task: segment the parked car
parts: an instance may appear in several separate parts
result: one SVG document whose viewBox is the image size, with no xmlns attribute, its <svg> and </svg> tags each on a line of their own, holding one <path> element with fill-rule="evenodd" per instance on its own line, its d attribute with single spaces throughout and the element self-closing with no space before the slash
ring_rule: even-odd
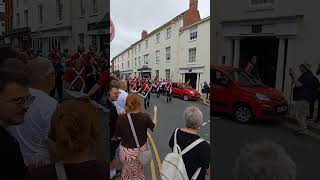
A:
<svg viewBox="0 0 320 180">
<path fill-rule="evenodd" d="M 172 96 L 175 97 L 184 98 L 182 99 L 186 101 L 191 100 L 195 100 L 199 98 L 200 98 L 200 94 L 197 90 L 192 88 L 192 86 L 187 84 L 178 82 L 174 82 L 172 85 Z"/>
<path fill-rule="evenodd" d="M 226 66 L 211 66 L 211 79 L 212 85 L 210 88 L 211 111 L 216 112 L 229 113 L 233 115 L 236 120 L 242 123 L 247 123 L 253 120 L 271 120 L 286 115 L 288 108 L 288 101 L 281 92 L 273 88 L 267 86 L 251 77 L 240 69 Z"/>
</svg>

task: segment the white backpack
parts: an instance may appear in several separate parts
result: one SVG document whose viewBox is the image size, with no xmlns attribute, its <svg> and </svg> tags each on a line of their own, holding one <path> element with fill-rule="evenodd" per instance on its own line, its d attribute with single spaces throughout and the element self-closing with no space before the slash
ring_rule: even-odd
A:
<svg viewBox="0 0 320 180">
<path fill-rule="evenodd" d="M 204 141 L 202 138 L 198 139 L 185 148 L 182 152 L 178 144 L 177 143 L 177 133 L 178 129 L 176 129 L 174 135 L 174 141 L 173 152 L 166 155 L 166 156 L 161 166 L 160 172 L 161 180 L 189 180 L 183 160 L 182 156 L 185 154 L 200 143 Z M 191 180 L 196 180 L 201 171 L 201 167 L 200 166 L 192 177 Z"/>
</svg>

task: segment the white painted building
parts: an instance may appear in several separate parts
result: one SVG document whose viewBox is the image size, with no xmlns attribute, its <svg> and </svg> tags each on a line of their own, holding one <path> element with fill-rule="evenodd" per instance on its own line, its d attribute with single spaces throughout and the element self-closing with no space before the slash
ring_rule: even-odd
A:
<svg viewBox="0 0 320 180">
<path fill-rule="evenodd" d="M 87 51 L 90 45 L 94 45 L 99 48 L 103 48 L 106 39 L 107 31 L 107 22 L 101 24 L 102 20 L 106 19 L 107 10 L 108 6 L 107 1 L 101 0 L 49 0 L 51 1 L 43 0 L 14 0 L 13 5 L 13 13 L 14 31 L 18 31 L 24 27 L 27 32 L 28 30 L 31 37 L 30 42 L 31 45 L 34 50 L 41 50 L 46 55 L 50 49 L 57 48 L 61 51 L 67 49 L 71 52 L 77 51 L 79 47 L 83 47 Z M 15 44 L 19 44 L 21 39 L 17 38 L 13 38 Z M 24 38 L 25 41 L 28 38 Z"/>
<path fill-rule="evenodd" d="M 5 5 L 4 3 L 0 1 L 0 39 L 2 39 L 1 37 L 5 31 Z"/>
<path fill-rule="evenodd" d="M 197 7 L 197 0 L 190 0 L 190 6 L 188 10 L 182 13 L 171 20 L 150 33 L 143 31 L 141 35 L 141 39 L 117 55 L 112 59 L 114 68 L 114 70 L 118 70 L 125 76 L 143 76 L 148 73 L 151 78 L 167 79 L 173 81 L 185 82 L 190 79 L 193 87 L 201 90 L 200 83 L 209 82 L 210 78 L 210 24 L 210 16 L 201 20 Z"/>
<path fill-rule="evenodd" d="M 259 72 L 262 77 L 263 82 L 280 90 L 289 98 L 291 87 L 291 79 L 289 76 L 289 68 L 294 67 L 297 69 L 298 64 L 307 63 L 313 65 L 314 72 L 316 65 L 320 63 L 320 56 L 318 48 L 320 37 L 320 26 L 318 22 L 319 11 L 316 0 L 307 3 L 297 0 L 240 0 L 236 1 L 230 0 L 224 0 L 222 1 L 216 1 L 214 12 L 215 13 L 213 38 L 214 40 L 213 48 L 215 52 L 212 58 L 214 64 L 244 67 L 253 55 L 257 55 L 258 67 Z"/>
</svg>

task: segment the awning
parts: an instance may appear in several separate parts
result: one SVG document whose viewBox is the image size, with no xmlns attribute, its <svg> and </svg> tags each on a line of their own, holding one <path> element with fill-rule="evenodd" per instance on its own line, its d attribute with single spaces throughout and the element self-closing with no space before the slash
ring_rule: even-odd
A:
<svg viewBox="0 0 320 180">
<path fill-rule="evenodd" d="M 151 68 L 147 66 L 143 66 L 143 67 L 136 70 L 139 72 L 151 72 L 152 68 Z"/>
</svg>

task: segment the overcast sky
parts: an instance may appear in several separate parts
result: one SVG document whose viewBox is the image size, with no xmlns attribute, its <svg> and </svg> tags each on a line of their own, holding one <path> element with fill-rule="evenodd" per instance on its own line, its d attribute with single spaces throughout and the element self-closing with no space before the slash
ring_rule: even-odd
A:
<svg viewBox="0 0 320 180">
<path fill-rule="evenodd" d="M 115 31 L 116 33 L 110 47 L 111 54 L 111 58 L 112 58 L 125 49 L 140 39 L 142 30 L 145 29 L 150 32 L 159 27 L 181 13 L 188 9 L 189 5 L 189 0 L 111 0 L 110 4 L 111 18 L 115 26 Z M 201 18 L 204 18 L 210 16 L 210 0 L 199 0 L 198 8 L 200 13 Z"/>
</svg>

